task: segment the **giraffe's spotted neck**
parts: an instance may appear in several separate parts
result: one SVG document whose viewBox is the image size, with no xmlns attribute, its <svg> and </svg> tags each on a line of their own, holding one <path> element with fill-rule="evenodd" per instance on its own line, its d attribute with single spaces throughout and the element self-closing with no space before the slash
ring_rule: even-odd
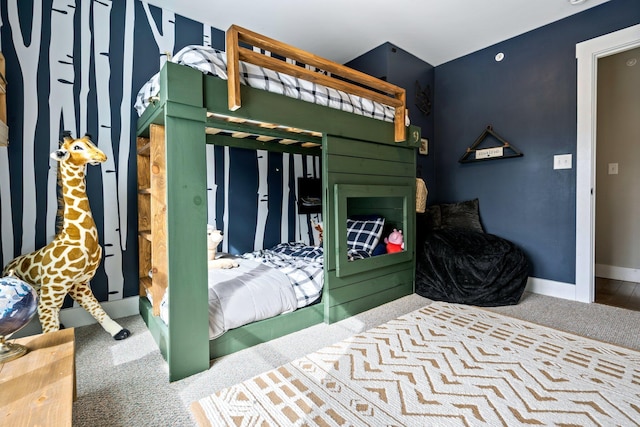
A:
<svg viewBox="0 0 640 427">
<path fill-rule="evenodd" d="M 97 229 L 91 212 L 88 198 L 86 192 L 85 171 L 86 165 L 76 165 L 70 162 L 60 162 L 59 165 L 61 177 L 62 194 L 64 203 L 62 229 L 58 237 L 67 241 L 72 240 L 81 241 L 84 245 L 88 239 L 93 244 L 97 243 Z"/>
</svg>

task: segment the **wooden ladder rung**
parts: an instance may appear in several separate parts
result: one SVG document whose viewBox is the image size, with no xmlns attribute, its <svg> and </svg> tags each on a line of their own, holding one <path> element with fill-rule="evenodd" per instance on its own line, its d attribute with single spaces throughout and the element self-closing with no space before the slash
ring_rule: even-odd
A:
<svg viewBox="0 0 640 427">
<path fill-rule="evenodd" d="M 138 234 L 139 234 L 139 236 L 151 242 L 152 240 L 152 234 L 150 230 L 140 230 Z"/>
<path fill-rule="evenodd" d="M 144 276 L 139 278 L 139 282 L 140 282 L 146 291 L 150 292 L 152 285 L 152 280 L 151 278 L 147 276 Z"/>
</svg>

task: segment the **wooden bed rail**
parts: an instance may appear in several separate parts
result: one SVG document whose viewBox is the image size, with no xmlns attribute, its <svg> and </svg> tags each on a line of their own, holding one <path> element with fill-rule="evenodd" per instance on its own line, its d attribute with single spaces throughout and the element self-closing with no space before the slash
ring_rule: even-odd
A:
<svg viewBox="0 0 640 427">
<path fill-rule="evenodd" d="M 406 98 L 405 89 L 342 65 L 254 32 L 232 24 L 226 34 L 227 69 L 228 73 L 228 94 L 229 110 L 234 111 L 241 107 L 239 68 L 239 61 L 246 62 L 352 94 L 395 108 L 394 127 L 395 142 L 400 142 L 406 139 L 405 124 Z M 239 45 L 241 42 L 331 73 L 355 83 L 342 80 L 255 52 Z"/>
</svg>

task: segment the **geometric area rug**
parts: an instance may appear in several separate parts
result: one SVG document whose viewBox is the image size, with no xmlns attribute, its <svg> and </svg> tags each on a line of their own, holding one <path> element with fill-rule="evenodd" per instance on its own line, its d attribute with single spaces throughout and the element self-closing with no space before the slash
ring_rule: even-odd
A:
<svg viewBox="0 0 640 427">
<path fill-rule="evenodd" d="M 506 426 L 524 425 L 583 426 L 640 426 L 640 352 L 600 342 L 498 314 L 471 306 L 435 302 L 430 305 L 230 387 L 192 403 L 191 410 L 201 426 Z"/>
</svg>

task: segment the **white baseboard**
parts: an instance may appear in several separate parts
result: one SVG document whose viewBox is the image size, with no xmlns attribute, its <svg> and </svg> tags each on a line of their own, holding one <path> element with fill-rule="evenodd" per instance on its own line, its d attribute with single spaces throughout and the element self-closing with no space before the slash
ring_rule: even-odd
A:
<svg viewBox="0 0 640 427">
<path fill-rule="evenodd" d="M 570 283 L 560 282 L 537 278 L 529 276 L 525 290 L 533 293 L 576 301 L 576 286 Z"/>
<path fill-rule="evenodd" d="M 109 316 L 113 319 L 134 315 L 139 313 L 139 297 L 136 296 L 114 301 L 101 302 L 102 308 L 106 311 Z M 75 327 L 84 326 L 96 323 L 96 320 L 86 311 L 80 307 L 75 307 L 66 309 L 60 311 L 60 321 L 67 327 Z"/>
<path fill-rule="evenodd" d="M 102 302 L 101 304 L 103 308 L 112 319 L 115 319 L 139 314 L 139 297 L 136 296 L 114 301 Z M 67 328 L 84 326 L 96 323 L 95 319 L 81 307 L 74 307 L 64 309 L 60 311 L 60 322 Z M 29 324 L 12 336 L 11 338 L 18 338 L 38 334 L 42 332 L 41 326 L 39 322 L 37 313 Z"/>
<path fill-rule="evenodd" d="M 632 282 L 640 282 L 640 269 L 636 269 L 623 267 L 613 266 L 601 264 L 595 264 L 595 273 L 596 277 L 600 277 L 609 279 L 625 281 Z"/>
</svg>

